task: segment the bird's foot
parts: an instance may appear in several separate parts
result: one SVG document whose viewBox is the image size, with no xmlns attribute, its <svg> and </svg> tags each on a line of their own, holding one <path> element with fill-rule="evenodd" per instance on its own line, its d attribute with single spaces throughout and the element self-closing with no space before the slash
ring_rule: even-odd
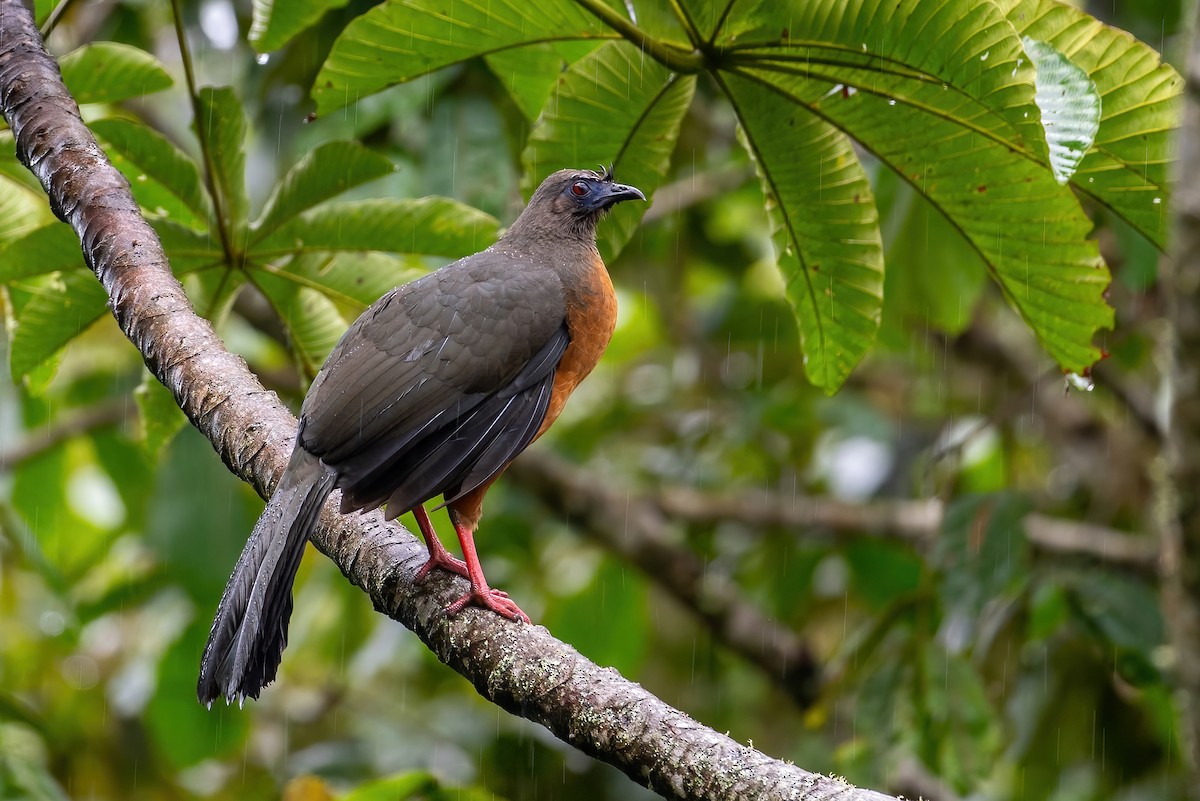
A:
<svg viewBox="0 0 1200 801">
<path fill-rule="evenodd" d="M 485 585 L 481 590 L 474 587 L 467 593 L 447 606 L 445 611 L 448 616 L 455 616 L 469 605 L 479 606 L 490 610 L 510 620 L 519 620 L 525 623 L 530 623 L 530 618 L 510 599 L 506 591 L 490 588 Z"/>
<path fill-rule="evenodd" d="M 422 581 L 434 569 L 439 567 L 447 571 L 469 579 L 468 569 L 465 562 L 453 556 L 445 548 L 430 553 L 429 558 L 416 573 L 416 581 Z"/>
</svg>

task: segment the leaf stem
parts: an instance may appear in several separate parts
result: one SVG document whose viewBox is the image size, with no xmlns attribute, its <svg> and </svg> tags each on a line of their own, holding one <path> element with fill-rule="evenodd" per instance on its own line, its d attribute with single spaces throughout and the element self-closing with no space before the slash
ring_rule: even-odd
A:
<svg viewBox="0 0 1200 801">
<path fill-rule="evenodd" d="M 206 133 L 201 128 L 202 114 L 191 56 L 182 19 L 181 5 L 179 0 L 172 0 L 172 14 L 185 75 L 189 98 L 192 106 L 196 131 L 204 162 L 204 179 L 213 203 L 216 227 L 228 267 L 232 268 L 236 263 L 225 213 L 225 203 L 215 179 L 215 166 L 211 149 Z"/>
<path fill-rule="evenodd" d="M 701 53 L 697 50 L 688 51 L 670 43 L 658 40 L 622 16 L 616 11 L 599 0 L 575 0 L 575 2 L 668 68 L 676 72 L 687 74 L 697 74 L 705 70 L 705 62 Z"/>
<path fill-rule="evenodd" d="M 40 30 L 43 40 L 47 39 L 51 33 L 57 26 L 62 19 L 69 8 L 74 2 L 74 0 L 62 0 L 52 11 L 44 22 Z"/>
<path fill-rule="evenodd" d="M 698 49 L 702 49 L 704 41 L 699 29 L 695 22 L 688 11 L 679 0 L 669 0 L 670 5 L 684 28 L 693 46 Z"/>
</svg>

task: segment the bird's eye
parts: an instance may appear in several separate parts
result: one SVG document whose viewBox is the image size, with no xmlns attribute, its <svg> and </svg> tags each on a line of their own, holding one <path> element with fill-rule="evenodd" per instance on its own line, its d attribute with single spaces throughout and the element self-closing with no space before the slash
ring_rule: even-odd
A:
<svg viewBox="0 0 1200 801">
<path fill-rule="evenodd" d="M 578 197 L 582 197 L 588 194 L 592 190 L 589 184 L 583 181 L 577 181 L 572 185 L 571 190 L 574 195 Z"/>
</svg>

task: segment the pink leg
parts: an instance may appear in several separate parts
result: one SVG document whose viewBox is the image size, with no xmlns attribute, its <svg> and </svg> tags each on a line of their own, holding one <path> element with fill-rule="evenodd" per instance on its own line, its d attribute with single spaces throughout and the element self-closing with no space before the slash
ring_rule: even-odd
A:
<svg viewBox="0 0 1200 801">
<path fill-rule="evenodd" d="M 424 579 L 436 566 L 463 577 L 469 578 L 468 564 L 452 556 L 439 540 L 427 513 L 422 505 L 418 505 L 413 511 L 422 535 L 426 542 L 429 553 L 429 558 L 419 570 L 416 577 L 418 581 Z"/>
<path fill-rule="evenodd" d="M 504 617 L 529 623 L 530 619 L 504 591 L 490 588 L 487 583 L 477 555 L 473 539 L 473 532 L 459 522 L 453 513 L 450 518 L 454 524 L 463 552 L 472 590 L 446 607 L 447 616 L 454 616 L 467 606 L 472 604 L 484 607 Z"/>
</svg>

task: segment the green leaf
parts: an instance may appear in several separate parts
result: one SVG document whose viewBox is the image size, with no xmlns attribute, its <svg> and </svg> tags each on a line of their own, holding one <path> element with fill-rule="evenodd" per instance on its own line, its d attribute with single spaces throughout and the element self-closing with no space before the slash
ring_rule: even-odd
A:
<svg viewBox="0 0 1200 801">
<path fill-rule="evenodd" d="M 571 66 L 562 77 L 536 124 L 521 159 L 526 167 L 527 195 L 548 175 L 565 167 L 583 168 L 612 164 L 620 181 L 639 187 L 649 198 L 665 177 L 683 118 L 695 90 L 695 77 L 675 75 L 627 42 L 606 43 Z M 615 257 L 629 240 L 648 207 L 644 203 L 630 202 L 617 206 L 598 233 L 598 244 L 605 259 Z"/>
<path fill-rule="evenodd" d="M 207 142 L 210 164 L 220 201 L 224 230 L 228 232 L 234 243 L 245 242 L 245 231 L 248 224 L 248 203 L 245 185 L 245 144 L 247 136 L 247 121 L 243 107 L 232 89 L 228 87 L 202 87 L 198 93 L 199 117 L 194 125 L 197 136 Z"/>
<path fill-rule="evenodd" d="M 84 269 L 72 269 L 45 281 L 41 285 L 37 294 L 28 301 L 21 310 L 10 340 L 10 369 L 14 380 L 18 381 L 52 356 L 106 312 L 107 295 L 92 273 Z"/>
<path fill-rule="evenodd" d="M 1140 652 L 1149 660 L 1153 651 L 1166 641 L 1166 630 L 1154 589 L 1141 581 L 1108 571 L 1093 569 L 1066 576 L 1066 583 L 1071 591 L 1079 612 L 1093 624 L 1098 632 L 1114 645 Z"/>
<path fill-rule="evenodd" d="M 163 90 L 173 85 L 170 75 L 153 55 L 132 46 L 111 42 L 93 42 L 85 45 L 63 56 L 59 61 L 64 82 L 79 105 L 90 103 L 113 103 Z"/>
<path fill-rule="evenodd" d="M 1051 45 L 1026 36 L 1023 40 L 1024 47 L 1037 69 L 1036 96 L 1049 150 L 1050 166 L 1058 183 L 1067 183 L 1094 142 L 1099 126 L 1101 111 L 1101 100 L 1094 84 L 1085 72 L 1071 63 L 1069 59 Z"/>
<path fill-rule="evenodd" d="M 225 259 L 220 243 L 214 239 L 215 232 L 201 232 L 163 217 L 153 217 L 148 220 L 157 234 L 175 273 L 180 274 L 224 263 Z"/>
<path fill-rule="evenodd" d="M 444 0 L 387 0 L 351 22 L 337 40 L 314 82 L 313 96 L 322 115 L 400 82 L 404 82 L 455 63 L 528 44 L 584 38 L 617 38 L 577 5 L 556 0 L 491 0 L 485 3 L 470 2 L 456 3 L 449 14 Z"/>
<path fill-rule="evenodd" d="M 420 793 L 422 798 L 432 791 L 436 790 L 438 783 L 433 775 L 424 771 L 413 771 L 362 784 L 343 797 L 340 801 L 407 801 Z"/>
<path fill-rule="evenodd" d="M 69 225 L 57 221 L 33 230 L 0 246 L 0 283 L 8 282 L 39 275 L 85 266 L 79 240 Z"/>
<path fill-rule="evenodd" d="M 948 506 L 934 550 L 933 560 L 942 573 L 941 588 L 947 608 L 958 614 L 958 619 L 965 628 L 973 627 L 985 605 L 994 598 L 1012 590 L 1028 578 L 1028 544 L 1022 522 L 1030 507 L 1025 499 L 1009 494 L 967 496 L 955 499 Z"/>
<path fill-rule="evenodd" d="M 33 7 L 35 19 L 39 27 L 45 22 L 54 9 L 63 0 L 34 0 Z"/>
<path fill-rule="evenodd" d="M 1173 133 L 1180 123 L 1183 78 L 1152 48 L 1120 30 L 1105 25 L 1078 8 L 1052 0 L 996 0 L 1000 8 L 1019 33 L 1052 45 L 1091 78 L 1101 98 L 1101 117 L 1095 142 L 1072 177 L 1072 185 L 1115 211 L 1160 248 L 1164 248 L 1170 220 L 1167 208 L 1170 184 L 1169 167 L 1174 157 Z"/>
<path fill-rule="evenodd" d="M 180 409 L 172 395 L 149 371 L 145 371 L 141 382 L 134 392 L 134 397 L 139 413 L 139 432 L 142 445 L 152 459 L 157 460 L 164 449 L 187 422 L 187 418 Z"/>
<path fill-rule="evenodd" d="M 351 141 L 335 141 L 323 143 L 305 155 L 284 177 L 276 186 L 251 234 L 251 241 L 255 243 L 298 214 L 353 187 L 390 174 L 394 169 L 392 163 L 384 156 Z"/>
<path fill-rule="evenodd" d="M 246 281 L 246 272 L 224 266 L 213 269 L 205 269 L 191 272 L 184 276 L 182 283 L 196 313 L 208 319 L 216 326 L 222 325 L 233 307 L 238 291 Z"/>
<path fill-rule="evenodd" d="M 859 92 L 939 114 L 1007 146 L 1019 148 L 1030 158 L 1046 164 L 1047 150 L 1035 98 L 1036 72 L 1012 26 L 991 3 L 972 0 L 848 0 L 795 4 L 782 13 L 779 5 L 757 7 L 752 4 L 735 8 L 717 40 L 734 50 L 729 60 L 730 69 L 767 69 L 822 83 L 825 91 L 848 98 Z M 749 36 L 739 20 L 743 13 L 751 14 L 751 30 L 766 29 Z"/>
<path fill-rule="evenodd" d="M 880 338 L 901 351 L 907 351 L 912 342 L 903 332 L 914 331 L 924 338 L 930 326 L 953 336 L 962 333 L 971 324 L 977 303 L 986 285 L 987 267 L 979 255 L 943 215 L 892 172 L 885 171 L 876 177 L 876 187 L 882 197 L 884 182 L 895 185 L 894 199 L 878 201 L 879 208 L 890 208 L 892 217 L 900 219 L 892 236 L 884 230 L 886 264 L 883 315 Z"/>
<path fill-rule="evenodd" d="M 295 252 L 368 251 L 372 250 L 401 253 L 415 253 L 456 258 L 474 253 L 495 241 L 499 225 L 494 218 L 469 206 L 445 198 L 428 197 L 414 200 L 382 199 L 331 202 L 306 212 L 254 246 L 250 252 L 256 259 L 263 260 Z"/>
<path fill-rule="evenodd" d="M 138 172 L 126 171 L 135 192 L 143 191 L 144 182 L 138 176 L 146 178 L 175 196 L 191 214 L 186 215 L 177 211 L 167 216 L 187 224 L 199 223 L 206 224 L 212 217 L 212 208 L 197 165 L 165 137 L 147 126 L 125 118 L 106 118 L 90 122 L 91 129 L 109 145 L 110 155 L 117 154 Z M 160 204 L 152 205 L 139 199 L 139 204 L 154 213 Z"/>
<path fill-rule="evenodd" d="M 298 256 L 273 274 L 300 285 L 315 289 L 356 316 L 372 303 L 393 288 L 427 274 L 428 269 L 415 258 L 402 259 L 383 253 L 370 251 L 365 253 L 342 254 L 305 254 Z"/>
<path fill-rule="evenodd" d="M 541 112 L 557 82 L 561 72 L 596 48 L 597 44 L 592 41 L 578 41 L 535 44 L 520 48 L 501 51 L 490 54 L 486 58 L 489 67 L 510 94 L 518 107 L 528 120 L 534 121 Z"/>
<path fill-rule="evenodd" d="M 45 226 L 55 219 L 47 204 L 45 195 L 39 191 L 35 193 L 27 190 L 23 184 L 15 184 L 6 178 L 0 178 L 0 246 L 11 240 L 28 234 L 35 230 Z M 8 268 L 0 250 L 0 275 L 4 275 Z"/>
<path fill-rule="evenodd" d="M 45 745 L 33 730 L 24 725 L 9 723 L 0 723 L 0 789 L 6 798 L 23 799 L 27 801 L 68 801 L 68 797 L 56 781 L 47 764 L 48 758 Z"/>
<path fill-rule="evenodd" d="M 345 6 L 350 0 L 261 0 L 253 0 L 253 13 L 249 40 L 258 52 L 267 53 L 282 47 L 298 34 L 318 21 L 327 11 Z"/>
<path fill-rule="evenodd" d="M 795 310 L 802 338 L 806 376 L 815 384 L 829 392 L 836 390 L 874 342 L 881 317 L 883 297 L 883 249 L 873 194 L 865 173 L 848 139 L 825 121 L 789 103 L 767 87 L 730 74 L 723 84 L 739 116 L 745 141 L 761 176 L 774 231 L 778 261 L 785 280 L 787 297 Z"/>
<path fill-rule="evenodd" d="M 981 255 L 1011 304 L 1016 308 L 1053 358 L 1065 369 L 1082 372 L 1101 356 L 1093 341 L 1097 329 L 1112 327 L 1113 313 L 1102 296 L 1111 278 L 1094 242 L 1086 239 L 1092 225 L 1068 188 L 1059 185 L 1043 165 L 942 113 L 929 113 L 904 103 L 891 104 L 887 98 L 862 91 L 848 96 L 836 88 L 792 73 L 758 72 L 747 74 L 778 89 L 784 99 L 803 104 L 846 132 L 904 178 L 946 216 Z"/>
<path fill-rule="evenodd" d="M 251 280 L 267 298 L 286 326 L 290 339 L 290 345 L 301 373 L 311 380 L 319 370 L 326 358 L 348 326 L 348 322 L 343 318 L 332 301 L 316 290 L 299 285 L 295 282 L 268 270 L 255 268 L 248 271 Z"/>
<path fill-rule="evenodd" d="M 14 136 L 10 130 L 2 130 L 0 134 L 0 175 L 27 190 L 41 199 L 43 205 L 48 209 L 43 188 L 38 180 L 28 168 L 17 159 Z"/>
</svg>

